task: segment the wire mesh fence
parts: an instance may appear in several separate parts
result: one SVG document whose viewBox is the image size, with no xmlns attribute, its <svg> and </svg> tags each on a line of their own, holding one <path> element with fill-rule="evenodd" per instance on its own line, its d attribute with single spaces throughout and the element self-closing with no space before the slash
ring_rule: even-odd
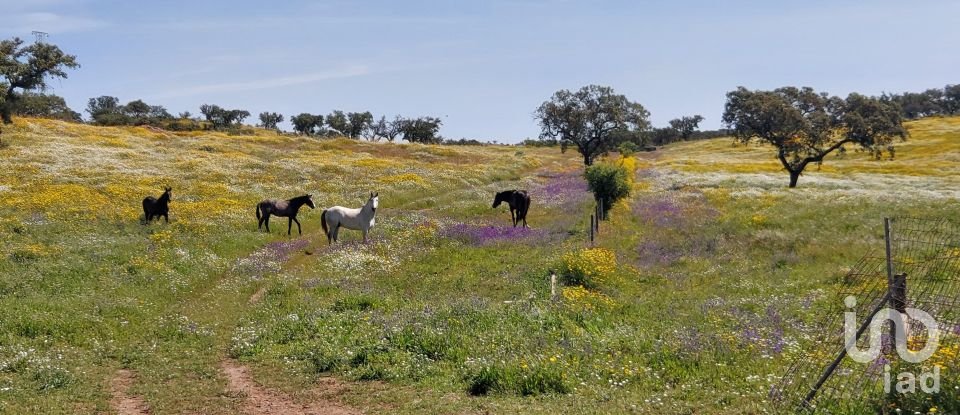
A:
<svg viewBox="0 0 960 415">
<path fill-rule="evenodd" d="M 958 350 L 960 342 L 960 224 L 954 220 L 940 219 L 935 220 L 902 217 L 889 220 L 889 266 L 886 249 L 879 249 L 864 256 L 844 277 L 836 297 L 817 319 L 816 332 L 803 343 L 784 376 L 770 391 L 771 398 L 781 410 L 793 412 L 840 413 L 867 411 L 877 413 L 924 412 L 939 405 L 939 411 L 947 413 L 960 413 L 960 393 L 957 389 Z M 931 358 L 921 363 L 906 363 L 895 352 L 890 331 L 884 330 L 877 340 L 866 330 L 855 342 L 860 351 L 877 341 L 882 344 L 882 351 L 870 362 L 862 363 L 848 357 L 844 331 L 845 312 L 855 312 L 856 325 L 866 327 L 874 312 L 890 305 L 890 287 L 894 274 L 906 274 L 905 306 L 929 313 L 939 325 L 939 347 Z M 930 339 L 928 330 L 916 321 L 908 318 L 906 334 L 909 350 L 920 350 Z M 898 390 L 899 373 L 908 372 L 915 377 L 913 393 Z M 940 369 L 936 394 L 921 388 L 932 384 L 932 371 Z M 849 296 L 856 300 L 855 305 L 846 303 Z"/>
</svg>

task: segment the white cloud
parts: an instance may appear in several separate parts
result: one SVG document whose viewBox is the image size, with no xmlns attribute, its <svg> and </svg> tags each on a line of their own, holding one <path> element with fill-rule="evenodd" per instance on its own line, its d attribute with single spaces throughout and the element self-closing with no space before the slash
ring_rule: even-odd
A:
<svg viewBox="0 0 960 415">
<path fill-rule="evenodd" d="M 370 70 L 366 66 L 360 65 L 355 65 L 332 70 L 295 75 L 236 82 L 207 84 L 170 90 L 151 96 L 155 99 L 189 96 L 216 93 L 248 91 L 292 86 L 313 83 L 333 79 L 349 78 L 369 74 Z"/>
</svg>

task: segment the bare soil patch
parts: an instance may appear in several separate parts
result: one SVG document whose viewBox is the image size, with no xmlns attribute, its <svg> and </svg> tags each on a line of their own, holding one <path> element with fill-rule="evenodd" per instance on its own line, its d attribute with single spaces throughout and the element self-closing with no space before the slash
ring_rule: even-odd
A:
<svg viewBox="0 0 960 415">
<path fill-rule="evenodd" d="M 111 381 L 111 406 L 119 415 L 134 415 L 151 414 L 149 407 L 143 398 L 138 396 L 130 396 L 129 389 L 136 380 L 136 374 L 132 371 L 125 369 L 121 369 L 116 373 Z"/>
<path fill-rule="evenodd" d="M 252 415 L 283 414 L 304 415 L 357 415 L 362 413 L 361 411 L 342 405 L 327 398 L 342 390 L 344 386 L 334 379 L 325 379 L 318 384 L 317 399 L 308 403 L 297 403 L 283 393 L 267 389 L 256 383 L 253 379 L 248 368 L 232 360 L 226 360 L 221 363 L 222 370 L 227 378 L 231 392 L 242 394 L 246 398 L 242 407 L 245 414 Z"/>
</svg>

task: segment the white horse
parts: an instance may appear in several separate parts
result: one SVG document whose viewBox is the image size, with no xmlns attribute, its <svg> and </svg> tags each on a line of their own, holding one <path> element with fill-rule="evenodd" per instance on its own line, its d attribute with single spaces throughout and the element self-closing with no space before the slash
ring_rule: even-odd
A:
<svg viewBox="0 0 960 415">
<path fill-rule="evenodd" d="M 363 242 L 367 243 L 367 235 L 370 229 L 374 226 L 376 210 L 378 207 L 378 193 L 371 192 L 370 197 L 364 206 L 360 208 L 347 208 L 339 206 L 334 206 L 323 211 L 321 215 L 321 224 L 324 231 L 328 238 L 328 243 L 332 243 L 337 241 L 339 228 L 342 226 L 348 229 L 361 230 L 363 235 Z"/>
</svg>

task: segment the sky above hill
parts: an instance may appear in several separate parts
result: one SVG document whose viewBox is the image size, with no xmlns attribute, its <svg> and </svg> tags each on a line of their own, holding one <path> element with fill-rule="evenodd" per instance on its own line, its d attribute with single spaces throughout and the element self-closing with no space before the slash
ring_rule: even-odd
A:
<svg viewBox="0 0 960 415">
<path fill-rule="evenodd" d="M 762 1 L 636 1 L 492 0 L 479 2 L 429 1 L 236 1 L 0 0 L 0 37 L 32 38 L 33 29 L 50 33 L 48 41 L 77 56 L 83 67 L 52 83 L 52 92 L 65 97 L 72 108 L 82 112 L 88 98 L 105 95 L 163 105 L 173 113 L 189 111 L 196 114 L 204 102 L 253 112 L 276 111 L 288 116 L 302 112 L 327 114 L 334 109 L 409 116 L 430 115 L 443 119 L 442 135 L 513 142 L 539 134 L 532 112 L 557 89 L 575 89 L 590 83 L 607 85 L 648 108 L 657 127 L 683 115 L 702 114 L 705 128 L 719 128 L 726 93 L 738 86 L 765 90 L 786 85 L 809 86 L 835 94 L 916 91 L 960 82 L 960 2 L 948 1 L 824 1 L 784 2 Z"/>
</svg>

